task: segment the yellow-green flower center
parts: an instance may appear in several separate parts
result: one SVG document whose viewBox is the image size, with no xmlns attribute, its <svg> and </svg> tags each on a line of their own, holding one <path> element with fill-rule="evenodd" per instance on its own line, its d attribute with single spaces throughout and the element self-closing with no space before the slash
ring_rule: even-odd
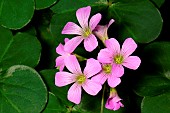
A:
<svg viewBox="0 0 170 113">
<path fill-rule="evenodd" d="M 92 32 L 90 28 L 88 27 L 89 28 L 85 28 L 83 32 L 83 36 L 86 37 L 87 37 L 92 34 Z"/>
<path fill-rule="evenodd" d="M 78 84 L 82 84 L 86 81 L 86 77 L 84 75 L 81 75 L 77 76 L 76 80 Z"/>
<path fill-rule="evenodd" d="M 106 64 L 102 66 L 102 70 L 103 68 L 104 73 L 109 74 L 111 73 L 112 68 L 111 64 Z"/>
<path fill-rule="evenodd" d="M 122 55 L 119 54 L 114 57 L 114 62 L 117 64 L 122 64 L 124 59 Z"/>
</svg>

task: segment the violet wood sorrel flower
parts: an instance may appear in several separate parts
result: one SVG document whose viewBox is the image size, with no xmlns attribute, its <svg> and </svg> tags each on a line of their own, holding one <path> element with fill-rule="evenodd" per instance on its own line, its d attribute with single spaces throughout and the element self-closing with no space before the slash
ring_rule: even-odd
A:
<svg viewBox="0 0 170 113">
<path fill-rule="evenodd" d="M 119 101 L 122 100 L 118 95 L 116 89 L 112 88 L 110 90 L 110 95 L 106 102 L 105 106 L 107 109 L 114 110 L 114 111 L 119 109 L 120 107 L 124 107 L 124 105 Z"/>
<path fill-rule="evenodd" d="M 109 64 L 102 64 L 102 71 L 98 74 L 96 76 L 92 77 L 92 81 L 93 80 L 102 84 L 104 84 L 105 81 L 108 80 L 108 83 L 110 87 L 115 87 L 120 84 L 121 80 L 119 77 L 115 77 L 114 74 L 113 72 L 112 74 L 112 67 L 111 63 Z"/>
<path fill-rule="evenodd" d="M 55 76 L 55 85 L 59 87 L 61 87 L 69 84 L 74 83 L 70 88 L 68 92 L 68 94 L 67 99 L 76 104 L 79 104 L 81 100 L 81 89 L 82 91 L 81 87 L 83 87 L 83 88 L 87 93 L 91 95 L 95 95 L 100 91 L 102 87 L 100 83 L 94 81 L 89 79 L 91 77 L 98 73 L 101 69 L 101 67 L 100 63 L 96 60 L 92 58 L 88 59 L 86 63 L 86 66 L 83 72 L 82 74 L 82 72 L 79 64 L 75 56 L 70 56 L 65 59 L 65 64 L 67 68 L 71 73 L 63 71 L 64 72 L 57 72 Z"/>
<path fill-rule="evenodd" d="M 75 50 L 75 49 L 84 39 L 84 46 L 86 50 L 90 52 L 94 50 L 98 45 L 97 39 L 96 38 L 94 34 L 92 33 L 95 28 L 100 21 L 101 19 L 101 15 L 102 14 L 98 13 L 91 17 L 90 22 L 89 20 L 89 25 L 88 23 L 89 15 L 90 17 L 91 7 L 90 6 L 84 7 L 77 10 L 76 15 L 76 16 L 81 27 L 80 27 L 76 24 L 72 22 L 69 22 L 67 23 L 62 31 L 62 34 L 72 34 L 79 35 L 75 37 L 70 40 L 65 46 L 65 48 L 66 50 L 71 49 L 72 51 Z"/>
<path fill-rule="evenodd" d="M 56 53 L 57 53 L 62 56 L 57 57 L 56 60 L 56 67 L 58 67 L 61 72 L 63 70 L 65 66 L 64 59 L 69 56 L 70 56 L 73 51 L 69 50 L 66 51 L 64 48 L 64 47 L 65 46 L 60 43 L 56 49 Z M 65 43 L 66 43 L 70 40 L 68 38 L 65 38 Z"/>
<path fill-rule="evenodd" d="M 104 44 L 105 42 L 105 40 L 109 39 L 107 31 L 108 31 L 108 29 L 110 26 L 114 21 L 112 18 L 107 25 L 97 25 L 97 26 L 94 31 L 94 33 Z"/>
<path fill-rule="evenodd" d="M 100 50 L 100 52 L 98 54 L 98 61 L 102 63 L 106 63 L 107 65 L 107 63 L 111 64 L 112 68 L 112 72 L 115 76 L 116 77 L 120 77 L 124 74 L 124 70 L 123 66 L 124 66 L 130 69 L 136 70 L 139 66 L 141 62 L 140 58 L 136 56 L 130 56 L 136 49 L 137 48 L 137 44 L 135 42 L 132 38 L 127 38 L 124 42 L 122 46 L 122 49 L 120 49 L 120 47 L 119 43 L 116 39 L 112 38 L 107 40 L 106 39 L 105 44 L 107 48 Z"/>
</svg>

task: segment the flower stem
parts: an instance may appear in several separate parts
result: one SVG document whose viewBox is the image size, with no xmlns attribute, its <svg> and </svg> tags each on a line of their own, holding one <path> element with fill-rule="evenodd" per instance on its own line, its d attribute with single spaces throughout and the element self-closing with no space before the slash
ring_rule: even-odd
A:
<svg viewBox="0 0 170 113">
<path fill-rule="evenodd" d="M 104 103 L 104 95 L 106 87 L 106 84 L 104 84 L 104 86 L 102 96 L 101 105 L 101 109 L 100 113 L 103 113 Z"/>
</svg>

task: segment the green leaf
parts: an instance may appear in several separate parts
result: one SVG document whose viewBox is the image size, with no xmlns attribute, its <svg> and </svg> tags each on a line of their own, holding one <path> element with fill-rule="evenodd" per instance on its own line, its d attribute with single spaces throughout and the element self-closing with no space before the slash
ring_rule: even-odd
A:
<svg viewBox="0 0 170 113">
<path fill-rule="evenodd" d="M 152 43 L 145 47 L 144 51 L 143 52 L 143 63 L 144 67 L 145 67 L 150 70 L 155 72 L 161 73 L 166 77 L 168 78 L 170 71 L 170 58 L 169 60 L 170 52 L 170 42 L 156 42 Z M 150 65 L 153 68 L 149 68 Z M 147 65 L 149 64 L 149 66 Z"/>
<path fill-rule="evenodd" d="M 151 1 L 158 7 L 160 8 L 165 1 L 166 0 L 149 0 Z"/>
<path fill-rule="evenodd" d="M 22 113 L 20 112 L 27 113 L 37 113 L 41 112 L 43 108 L 44 108 L 47 101 L 47 91 L 46 87 L 41 78 L 39 74 L 33 69 L 27 66 L 21 65 L 16 65 L 11 67 L 10 67 L 4 75 L 0 79 L 0 112 L 3 113 Z"/>
<path fill-rule="evenodd" d="M 35 0 L 36 6 L 36 10 L 44 9 L 49 7 L 57 2 L 59 0 Z"/>
<path fill-rule="evenodd" d="M 58 98 L 56 98 L 56 97 L 53 93 L 49 92 L 49 96 L 47 105 L 45 109 L 42 113 L 66 113 L 66 109 L 63 109 L 63 108 L 62 104 Z"/>
<path fill-rule="evenodd" d="M 166 93 L 164 94 L 152 97 L 146 97 L 144 98 L 142 103 L 141 106 L 141 112 L 144 113 L 169 113 L 170 111 L 170 105 L 169 107 L 170 103 L 170 93 Z"/>
<path fill-rule="evenodd" d="M 143 77 L 139 78 L 139 80 L 135 86 L 135 93 L 136 91 L 138 95 L 143 96 L 153 96 L 161 94 L 165 92 L 170 91 L 170 80 L 162 76 L 161 77 L 158 73 L 158 75 L 152 75 L 154 76 L 148 75 L 143 75 Z"/>
<path fill-rule="evenodd" d="M 70 86 L 66 85 L 68 86 L 61 87 L 57 87 L 55 84 L 55 73 L 59 71 L 55 69 L 47 69 L 49 70 L 44 70 L 40 71 L 40 73 L 44 81 L 47 86 L 48 90 L 54 94 L 55 94 L 55 96 L 61 100 L 65 106 L 71 106 L 74 104 L 72 103 L 69 101 L 68 101 L 67 97 L 67 93 Z"/>
<path fill-rule="evenodd" d="M 83 7 L 90 6 L 88 5 L 93 6 L 91 7 L 98 5 L 96 4 L 100 5 L 98 4 L 104 4 L 104 2 L 99 2 L 99 0 L 75 0 L 77 1 L 71 0 L 60 0 L 57 4 L 52 7 L 51 10 L 55 13 L 62 13 L 70 11 L 75 11 L 80 8 Z"/>
<path fill-rule="evenodd" d="M 39 42 L 35 36 L 32 36 L 25 33 L 19 33 L 13 37 L 9 38 L 10 35 L 10 33 L 6 32 L 9 36 L 6 36 L 0 37 L 1 42 L 7 42 L 3 44 L 2 45 L 0 51 L 0 69 L 4 70 L 8 68 L 13 65 L 21 64 L 23 65 L 27 65 L 31 67 L 35 67 L 38 63 L 40 58 L 41 48 L 41 46 Z"/>
<path fill-rule="evenodd" d="M 32 17 L 34 13 L 34 0 L 0 0 L 0 24 L 5 27 L 12 29 L 19 29 L 23 27 L 28 24 L 31 20 Z"/>
<path fill-rule="evenodd" d="M 138 1 L 122 2 L 117 2 L 111 5 L 108 10 L 108 15 L 109 19 L 111 18 L 115 19 L 115 23 L 118 24 L 119 28 L 118 29 L 118 35 L 121 40 L 125 40 L 126 38 L 131 37 L 136 41 L 142 43 L 147 43 L 152 41 L 156 39 L 159 35 L 161 31 L 162 27 L 162 20 L 161 16 L 159 12 L 154 6 L 152 3 L 147 0 L 141 0 L 143 1 L 136 0 Z"/>
</svg>

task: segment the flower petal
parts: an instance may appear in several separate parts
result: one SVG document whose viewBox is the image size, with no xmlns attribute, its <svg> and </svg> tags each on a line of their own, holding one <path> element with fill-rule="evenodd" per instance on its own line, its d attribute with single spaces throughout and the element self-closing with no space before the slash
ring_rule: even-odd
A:
<svg viewBox="0 0 170 113">
<path fill-rule="evenodd" d="M 56 58 L 56 66 L 54 67 L 59 67 L 59 70 L 62 71 L 63 70 L 65 65 L 64 62 L 64 57 L 62 56 L 60 56 Z"/>
<path fill-rule="evenodd" d="M 108 24 L 107 27 L 109 28 L 112 23 L 116 21 L 113 19 L 111 19 Z"/>
<path fill-rule="evenodd" d="M 75 82 L 75 75 L 67 72 L 57 72 L 55 76 L 55 85 L 59 87 L 61 87 L 72 83 Z"/>
<path fill-rule="evenodd" d="M 71 34 L 82 35 L 82 28 L 80 27 L 76 24 L 72 22 L 68 22 L 64 27 L 62 31 L 62 34 Z"/>
<path fill-rule="evenodd" d="M 124 42 L 122 46 L 121 53 L 124 57 L 125 58 L 132 54 L 136 49 L 137 48 L 137 44 L 135 42 L 132 38 L 127 38 Z"/>
<path fill-rule="evenodd" d="M 120 45 L 118 41 L 114 38 L 111 38 L 105 41 L 106 47 L 109 48 L 107 49 L 113 53 L 111 54 L 116 54 L 120 53 Z"/>
<path fill-rule="evenodd" d="M 103 83 L 107 80 L 108 76 L 104 73 L 102 72 L 98 74 L 97 75 L 92 77 L 91 80 L 98 82 L 101 84 L 105 84 Z"/>
<path fill-rule="evenodd" d="M 98 45 L 98 42 L 96 38 L 92 33 L 90 36 L 84 39 L 84 46 L 86 50 L 86 51 L 90 52 L 94 50 Z"/>
<path fill-rule="evenodd" d="M 72 40 L 67 41 L 64 47 L 64 50 L 70 53 L 72 53 L 81 42 L 82 42 L 83 38 L 80 36 L 78 36 L 71 39 Z"/>
<path fill-rule="evenodd" d="M 102 85 L 99 83 L 92 80 L 88 80 L 88 78 L 86 81 L 82 86 L 85 91 L 89 94 L 91 95 L 95 95 L 102 89 Z"/>
<path fill-rule="evenodd" d="M 112 67 L 112 74 L 114 74 L 114 77 L 121 77 L 124 73 L 124 67 L 121 65 L 113 64 Z"/>
<path fill-rule="evenodd" d="M 108 77 L 108 85 L 113 88 L 120 84 L 121 83 L 121 79 L 117 77 L 115 77 L 112 75 Z"/>
<path fill-rule="evenodd" d="M 69 38 L 65 38 L 64 41 L 66 44 L 70 39 Z"/>
<path fill-rule="evenodd" d="M 130 69 L 136 70 L 139 66 L 141 62 L 140 58 L 136 56 L 131 56 L 127 57 L 124 61 L 122 65 Z"/>
<path fill-rule="evenodd" d="M 93 76 L 99 72 L 100 70 L 101 72 L 101 65 L 98 60 L 92 59 L 94 58 L 91 58 L 87 60 L 86 66 L 83 73 L 84 73 L 84 75 L 88 78 L 92 77 Z"/>
<path fill-rule="evenodd" d="M 112 58 L 113 60 L 112 56 L 113 57 L 109 50 L 106 48 L 105 49 L 101 49 L 99 53 L 98 52 L 98 57 L 97 58 L 99 62 L 104 63 L 112 63 Z"/>
<path fill-rule="evenodd" d="M 91 7 L 89 6 L 81 8 L 79 8 L 76 12 L 76 16 L 78 21 L 83 29 L 88 27 L 88 20 L 90 15 L 91 9 Z"/>
<path fill-rule="evenodd" d="M 91 17 L 89 24 L 90 29 L 93 31 L 100 21 L 102 16 L 100 15 L 102 14 L 99 13 L 95 14 L 95 15 Z"/>
<path fill-rule="evenodd" d="M 75 83 L 70 87 L 70 89 L 68 91 L 68 95 L 67 96 L 68 100 L 69 100 L 74 103 L 77 104 L 79 104 L 81 100 L 81 94 L 82 90 L 81 92 L 81 86 Z"/>
<path fill-rule="evenodd" d="M 57 52 L 59 55 L 63 55 L 67 52 L 64 51 L 64 47 L 61 43 L 57 46 L 56 50 L 56 54 Z"/>
<path fill-rule="evenodd" d="M 70 56 L 66 58 L 65 57 L 64 63 L 65 61 L 65 65 L 69 71 L 77 75 L 82 74 L 82 72 L 80 66 L 76 57 L 77 56 L 72 55 Z"/>
</svg>

